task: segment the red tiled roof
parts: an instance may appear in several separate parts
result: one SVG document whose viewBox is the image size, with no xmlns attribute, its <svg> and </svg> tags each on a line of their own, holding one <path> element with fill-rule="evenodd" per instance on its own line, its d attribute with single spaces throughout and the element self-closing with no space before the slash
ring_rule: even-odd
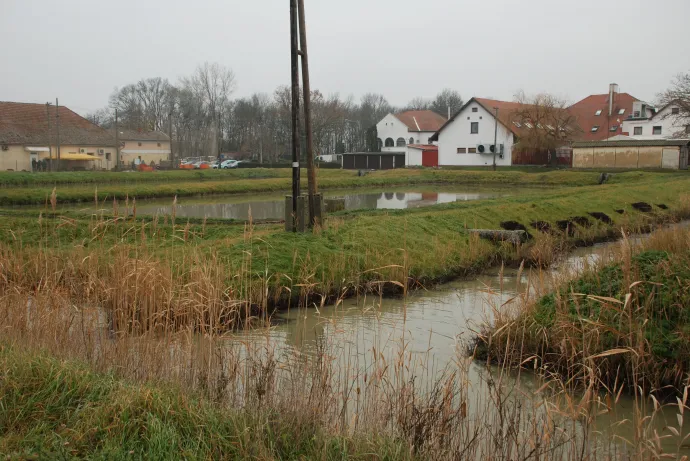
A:
<svg viewBox="0 0 690 461">
<path fill-rule="evenodd" d="M 54 105 L 50 107 L 47 113 L 45 104 L 37 104 L 0 101 L 0 144 L 33 144 L 46 145 L 50 142 L 55 143 L 56 137 L 56 113 Z M 114 138 L 107 131 L 75 113 L 66 107 L 60 106 L 59 110 L 60 126 L 60 143 L 66 145 L 84 145 L 99 146 L 114 145 Z"/>
<path fill-rule="evenodd" d="M 408 147 L 411 148 L 423 150 L 433 151 L 437 151 L 439 146 L 427 144 L 409 144 Z"/>
<path fill-rule="evenodd" d="M 615 93 L 612 114 L 609 120 L 608 114 L 609 94 L 605 94 L 591 95 L 572 105 L 569 109 L 575 116 L 582 130 L 580 140 L 585 141 L 596 141 L 608 139 L 610 137 L 622 134 L 622 122 L 632 114 L 633 103 L 639 100 L 627 93 Z M 609 131 L 612 126 L 617 126 L 617 131 Z M 600 127 L 596 132 L 592 132 L 594 126 Z M 619 114 L 620 109 L 625 109 L 624 114 Z M 596 113 L 601 109 L 601 113 L 598 117 Z"/>
<path fill-rule="evenodd" d="M 396 114 L 395 117 L 405 124 L 411 132 L 436 132 L 447 122 L 446 118 L 430 110 L 423 110 L 419 111 L 409 111 Z"/>
<path fill-rule="evenodd" d="M 519 137 L 521 130 L 512 122 L 515 117 L 515 113 L 524 106 L 520 103 L 496 100 L 484 98 L 473 98 L 489 112 L 493 115 L 494 113 L 494 108 L 498 108 L 498 119 L 506 128 Z"/>
</svg>

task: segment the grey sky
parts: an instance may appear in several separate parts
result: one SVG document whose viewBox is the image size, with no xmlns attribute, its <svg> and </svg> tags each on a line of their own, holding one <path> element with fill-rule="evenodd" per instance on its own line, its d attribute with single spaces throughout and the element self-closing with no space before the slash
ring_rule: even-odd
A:
<svg viewBox="0 0 690 461">
<path fill-rule="evenodd" d="M 393 105 L 403 105 L 415 96 L 432 97 L 443 87 L 456 88 L 464 98 L 479 96 L 511 100 L 518 88 L 530 93 L 542 91 L 552 92 L 573 102 L 589 94 L 606 92 L 608 83 L 617 82 L 621 90 L 650 101 L 665 88 L 676 73 L 690 71 L 690 43 L 687 20 L 690 16 L 690 0 L 423 0 L 306 0 L 312 85 L 325 93 L 359 96 L 366 92 L 383 93 Z M 237 96 L 271 91 L 289 81 L 289 0 L 0 0 L 0 100 L 43 102 L 59 97 L 60 102 L 81 113 L 105 106 L 113 89 L 143 78 L 161 76 L 175 82 L 204 61 L 217 62 L 233 68 L 237 77 Z"/>
</svg>

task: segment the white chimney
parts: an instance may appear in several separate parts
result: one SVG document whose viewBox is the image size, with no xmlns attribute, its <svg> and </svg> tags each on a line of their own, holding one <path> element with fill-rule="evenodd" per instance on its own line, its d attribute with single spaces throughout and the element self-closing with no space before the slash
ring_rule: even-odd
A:
<svg viewBox="0 0 690 461">
<path fill-rule="evenodd" d="M 609 105 L 608 116 L 611 117 L 613 112 L 614 103 L 614 99 L 617 92 L 618 94 L 618 85 L 615 83 L 611 83 L 609 86 Z"/>
</svg>

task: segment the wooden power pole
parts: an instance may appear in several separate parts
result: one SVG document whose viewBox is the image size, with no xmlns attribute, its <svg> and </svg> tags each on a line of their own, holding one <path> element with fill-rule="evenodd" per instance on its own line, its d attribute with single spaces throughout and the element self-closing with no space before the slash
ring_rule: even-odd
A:
<svg viewBox="0 0 690 461">
<path fill-rule="evenodd" d="M 304 0 L 298 0 L 299 18 L 299 36 L 303 86 L 304 112 L 304 118 L 306 142 L 306 147 L 308 182 L 308 200 L 309 222 L 311 228 L 316 222 L 315 204 L 316 182 L 314 165 L 313 136 L 311 119 L 310 84 L 309 71 L 308 54 Z"/>
<path fill-rule="evenodd" d="M 116 149 L 115 154 L 116 170 L 120 171 L 120 146 L 119 137 L 118 114 L 118 110 L 116 107 L 115 112 L 115 145 Z"/>
<path fill-rule="evenodd" d="M 170 145 L 170 154 L 171 168 L 175 168 L 174 156 L 173 145 L 172 124 L 172 110 L 169 114 L 169 123 L 168 130 Z"/>
<path fill-rule="evenodd" d="M 50 126 L 50 114 L 49 109 L 50 103 L 46 102 L 47 127 L 47 141 L 49 152 L 49 169 L 52 173 L 53 168 L 52 161 L 53 160 L 52 155 L 51 129 Z"/>
<path fill-rule="evenodd" d="M 57 97 L 56 100 L 56 136 L 57 150 L 56 154 L 57 158 L 57 171 L 61 170 L 61 160 L 60 137 L 60 132 L 59 109 L 59 102 Z"/>
<path fill-rule="evenodd" d="M 298 21 L 297 0 L 290 0 L 290 21 L 291 43 L 291 80 L 292 86 L 291 90 L 292 102 L 292 189 L 292 211 L 293 221 L 297 216 L 297 201 L 300 194 L 300 164 L 299 159 L 300 149 L 299 104 L 299 80 L 298 57 Z M 297 231 L 297 225 L 292 225 L 293 230 Z"/>
</svg>

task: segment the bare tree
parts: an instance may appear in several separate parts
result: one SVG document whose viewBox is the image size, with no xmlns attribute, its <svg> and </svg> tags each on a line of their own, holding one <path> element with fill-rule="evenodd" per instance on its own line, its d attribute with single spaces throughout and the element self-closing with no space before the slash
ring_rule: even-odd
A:
<svg viewBox="0 0 690 461">
<path fill-rule="evenodd" d="M 430 100 L 420 97 L 415 97 L 406 105 L 404 110 L 428 110 L 432 108 L 432 103 Z"/>
<path fill-rule="evenodd" d="M 448 117 L 460 110 L 463 104 L 463 100 L 459 92 L 446 88 L 439 93 L 432 102 L 430 108 L 432 110 L 441 116 Z"/>
<path fill-rule="evenodd" d="M 521 127 L 521 133 L 517 146 L 518 150 L 545 151 L 551 155 L 552 164 L 557 164 L 556 149 L 566 146 L 576 137 L 580 130 L 576 117 L 569 110 L 567 101 L 546 93 L 541 93 L 530 97 L 521 91 L 516 94 L 515 99 L 519 107 L 508 115 L 509 123 L 515 123 Z"/>
<path fill-rule="evenodd" d="M 673 117 L 673 126 L 677 128 L 674 137 L 687 137 L 690 133 L 690 73 L 681 73 L 676 76 L 667 90 L 658 95 L 659 103 L 662 107 L 673 103 L 679 108 L 678 114 L 669 113 L 664 117 Z"/>
<path fill-rule="evenodd" d="M 84 117 L 91 122 L 103 128 L 110 128 L 114 120 L 114 113 L 108 108 L 103 108 L 89 113 Z"/>
</svg>

